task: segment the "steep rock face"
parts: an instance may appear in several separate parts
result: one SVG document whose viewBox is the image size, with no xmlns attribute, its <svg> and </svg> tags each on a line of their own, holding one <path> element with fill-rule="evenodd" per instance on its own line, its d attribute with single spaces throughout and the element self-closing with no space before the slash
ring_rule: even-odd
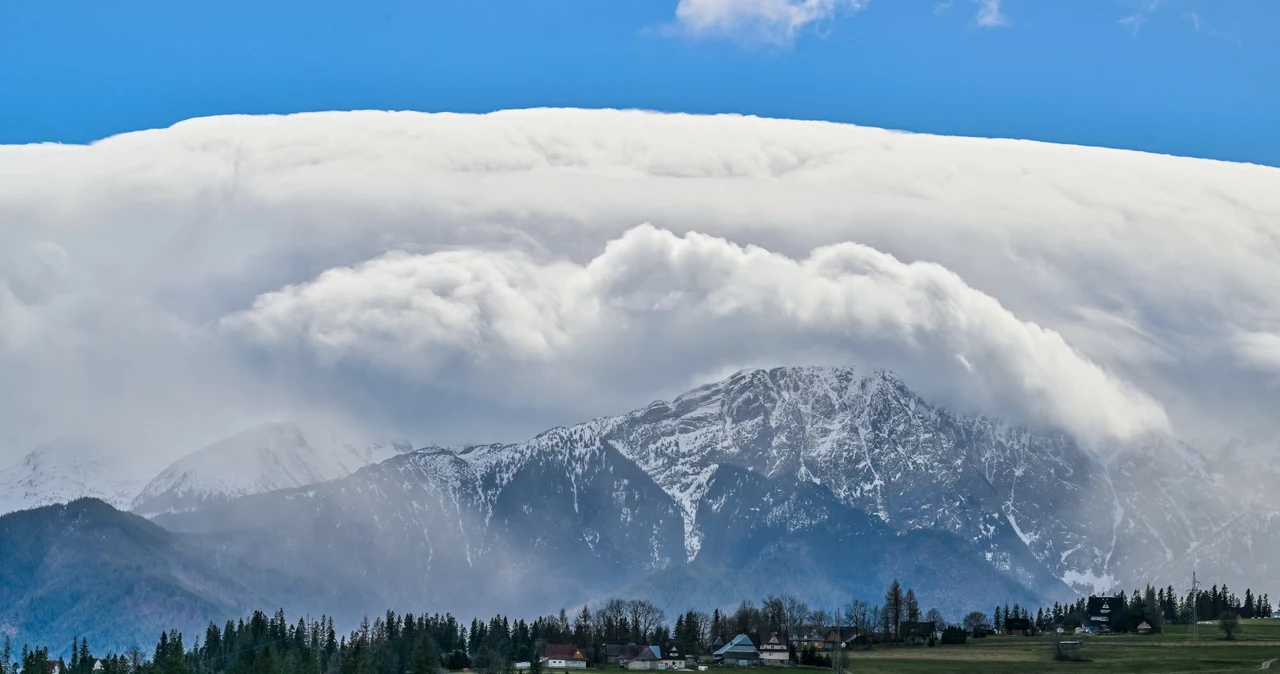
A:
<svg viewBox="0 0 1280 674">
<path fill-rule="evenodd" d="M 949 531 L 977 544 L 988 561 L 1034 588 L 1046 571 L 1080 589 L 1102 589 L 1118 581 L 1141 577 L 1208 534 L 1227 510 L 1215 481 L 1196 451 L 1169 438 L 1154 438 L 1133 447 L 1113 448 L 1110 459 L 1086 449 L 1061 432 L 1026 430 L 987 418 L 959 416 L 928 404 L 889 372 L 861 373 L 850 368 L 780 368 L 741 372 L 725 380 L 620 417 L 599 420 L 570 430 L 599 438 L 635 461 L 682 506 L 687 560 L 697 559 L 705 536 L 698 509 L 717 466 L 736 466 L 767 477 L 784 476 L 824 486 L 844 504 L 872 513 L 895 529 Z M 1177 517 L 1156 517 L 1161 512 L 1180 513 Z"/>
<path fill-rule="evenodd" d="M 342 604 L 347 611 L 379 611 L 390 605 L 408 608 L 431 606 L 465 613 L 495 611 L 547 611 L 610 589 L 679 558 L 682 546 L 680 515 L 673 503 L 642 471 L 611 448 L 598 445 L 575 445 L 544 435 L 543 441 L 561 448 L 551 452 L 510 452 L 501 447 L 473 448 L 464 458 L 442 449 L 424 449 L 370 466 L 346 478 L 303 488 L 253 496 L 193 512 L 165 515 L 155 520 L 238 558 L 243 556 L 258 564 L 272 561 L 289 574 L 330 582 L 337 592 L 349 587 Z"/>
<path fill-rule="evenodd" d="M 640 585 L 656 592 L 724 599 L 752 583 L 790 586 L 805 596 L 867 592 L 896 574 L 938 594 L 937 604 L 959 610 L 967 600 L 998 593 L 1027 600 L 1082 591 L 1139 583 L 1199 546 L 1230 518 L 1231 508 L 1215 476 L 1194 450 L 1169 438 L 1149 438 L 1130 447 L 1084 448 L 1063 432 L 1019 428 L 993 419 L 961 416 L 928 404 L 890 373 L 837 368 L 781 368 L 747 371 L 630 413 L 551 430 L 521 444 L 473 446 L 457 453 L 433 448 L 394 458 L 333 482 L 246 498 L 195 513 L 159 518 L 168 526 L 210 537 L 226 550 L 278 562 L 308 578 L 342 578 L 354 568 L 375 579 L 372 602 L 416 597 L 438 606 L 548 609 Z M 955 559 L 978 560 L 966 576 L 949 569 Z M 729 572 L 744 580 L 735 590 L 715 578 Z M 840 560 L 856 560 L 861 571 L 852 574 Z M 915 567 L 898 565 L 898 558 L 918 561 Z M 413 595 L 391 589 L 417 585 Z"/>
<path fill-rule="evenodd" d="M 60 440 L 42 445 L 29 453 L 18 463 L 0 471 L 0 514 L 72 501 L 81 498 L 96 498 L 117 507 L 126 507 L 142 487 L 142 482 L 131 477 L 117 462 L 103 456 L 86 442 Z"/>
<path fill-rule="evenodd" d="M 244 431 L 195 452 L 174 463 L 153 479 L 133 501 L 133 511 L 146 516 L 192 509 L 242 496 L 308 485 L 347 476 L 364 466 L 381 461 L 412 449 L 405 443 L 373 443 L 353 441 L 329 432 L 303 429 L 291 423 L 269 423 Z"/>
</svg>

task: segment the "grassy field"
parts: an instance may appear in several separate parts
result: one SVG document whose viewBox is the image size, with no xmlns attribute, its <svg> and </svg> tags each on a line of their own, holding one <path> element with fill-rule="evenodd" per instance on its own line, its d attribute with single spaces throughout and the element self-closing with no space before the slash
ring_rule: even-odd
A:
<svg viewBox="0 0 1280 674">
<path fill-rule="evenodd" d="M 878 646 L 871 651 L 848 653 L 847 668 L 850 673 L 885 673 L 950 672 L 961 673 L 1152 672 L 1167 674 L 1182 672 L 1220 672 L 1258 670 L 1265 662 L 1280 657 L 1280 619 L 1242 621 L 1242 631 L 1234 642 L 1222 641 L 1216 625 L 1201 625 L 1197 643 L 1190 642 L 1187 626 L 1171 626 L 1164 634 L 1143 636 L 1128 635 L 1086 636 L 1080 655 L 1089 661 L 1077 663 L 1053 662 L 1051 655 L 1053 639 L 1049 637 L 1012 637 L 995 636 L 972 640 L 961 646 L 907 647 Z M 1268 667 L 1280 674 L 1280 660 Z M 794 673 L 815 674 L 815 670 L 798 670 Z"/>
</svg>

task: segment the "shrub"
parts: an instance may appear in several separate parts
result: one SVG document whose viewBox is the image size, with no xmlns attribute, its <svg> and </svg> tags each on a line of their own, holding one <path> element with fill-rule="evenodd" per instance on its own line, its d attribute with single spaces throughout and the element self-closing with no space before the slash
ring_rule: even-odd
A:
<svg viewBox="0 0 1280 674">
<path fill-rule="evenodd" d="M 953 645 L 966 643 L 969 634 L 962 628 L 958 627 L 948 627 L 943 631 L 941 641 L 942 645 Z"/>
</svg>

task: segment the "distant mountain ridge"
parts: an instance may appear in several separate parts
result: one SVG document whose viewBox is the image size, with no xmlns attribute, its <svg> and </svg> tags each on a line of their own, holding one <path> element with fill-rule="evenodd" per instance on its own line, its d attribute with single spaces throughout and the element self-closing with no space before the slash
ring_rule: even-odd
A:
<svg viewBox="0 0 1280 674">
<path fill-rule="evenodd" d="M 381 461 L 412 449 L 408 443 L 352 441 L 331 431 L 305 430 L 293 423 L 268 423 L 244 431 L 192 453 L 174 463 L 149 482 L 132 501 L 132 510 L 146 516 L 192 509 L 242 496 L 308 485 L 347 476 L 364 466 Z"/>
<path fill-rule="evenodd" d="M 163 629 L 182 628 L 195 635 L 211 620 L 219 620 L 267 600 L 266 595 L 256 592 L 237 579 L 244 569 L 234 564 L 223 567 L 198 548 L 141 517 L 121 512 L 98 499 L 78 499 L 64 505 L 51 505 L 0 516 L 0 632 L 16 636 L 18 640 L 49 645 L 56 652 L 77 636 L 89 639 L 96 651 L 114 650 L 120 652 L 136 643 L 145 644 Z"/>
<path fill-rule="evenodd" d="M 344 465 L 296 428 L 277 424 L 229 439 L 214 461 L 198 451 L 155 480 L 146 512 L 186 544 L 246 569 L 272 569 L 314 591 L 292 600 L 348 619 L 388 609 L 452 611 L 460 615 L 540 613 L 616 595 L 648 597 L 670 611 L 727 606 L 771 592 L 790 592 L 819 607 L 856 597 L 875 602 L 894 577 L 952 617 L 992 602 L 1040 606 L 1081 593 L 1146 584 L 1182 586 L 1183 567 L 1229 572 L 1233 586 L 1266 583 L 1280 536 L 1275 515 L 1242 511 L 1242 502 L 1194 449 L 1170 437 L 1151 436 L 1123 447 L 1086 448 L 1064 432 L 1019 428 L 995 419 L 960 415 L 929 404 L 890 372 L 837 368 L 792 367 L 748 371 L 627 413 L 546 431 L 524 442 L 402 452 L 327 480 L 318 479 L 375 457 L 381 449 L 339 446 Z"/>
<path fill-rule="evenodd" d="M 62 439 L 38 446 L 16 464 L 0 470 L 0 514 L 68 502 L 85 497 L 100 499 L 118 508 L 126 508 L 142 486 L 143 482 L 127 474 L 111 461 L 103 458 L 84 441 Z"/>
</svg>

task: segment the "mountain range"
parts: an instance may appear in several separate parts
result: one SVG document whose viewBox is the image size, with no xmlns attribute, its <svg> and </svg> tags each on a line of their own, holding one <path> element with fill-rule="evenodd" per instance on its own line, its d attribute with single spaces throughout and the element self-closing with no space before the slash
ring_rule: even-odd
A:
<svg viewBox="0 0 1280 674">
<path fill-rule="evenodd" d="M 141 491 L 131 506 L 151 522 L 103 506 L 86 512 L 102 520 L 121 517 L 164 533 L 170 569 L 183 569 L 190 556 L 218 562 L 216 568 L 193 567 L 210 579 L 233 570 L 237 585 L 207 579 L 201 605 L 227 611 L 282 604 L 293 610 L 334 614 L 346 621 L 387 609 L 451 611 L 458 615 L 539 613 L 619 595 L 648 597 L 670 612 L 730 605 L 771 592 L 789 592 L 830 610 L 854 597 L 875 601 L 894 577 L 916 590 L 925 607 L 935 606 L 952 616 L 995 603 L 1042 604 L 1088 592 L 1154 583 L 1182 586 L 1192 567 L 1238 585 L 1266 583 L 1280 538 L 1280 519 L 1240 493 L 1193 448 L 1171 437 L 1151 436 L 1125 446 L 1089 447 L 1060 430 L 1024 428 L 992 418 L 960 415 L 925 401 L 890 372 L 795 367 L 748 371 L 631 412 L 548 431 L 522 443 L 410 450 L 405 444 L 352 443 L 285 424 L 260 427 L 203 449 L 171 466 Z M 0 518 L 10 528 L 35 525 L 13 522 L 33 511 Z M 40 527 L 65 521 L 46 515 Z"/>
</svg>

